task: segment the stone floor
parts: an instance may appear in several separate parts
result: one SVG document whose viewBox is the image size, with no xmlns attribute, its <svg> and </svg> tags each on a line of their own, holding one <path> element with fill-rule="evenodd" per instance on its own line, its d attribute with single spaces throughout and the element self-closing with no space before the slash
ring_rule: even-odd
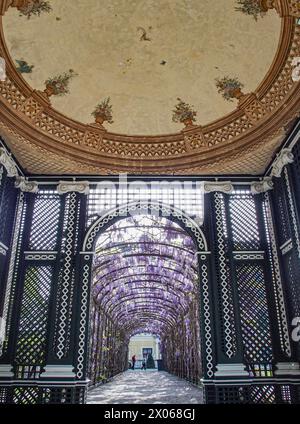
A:
<svg viewBox="0 0 300 424">
<path fill-rule="evenodd" d="M 92 404 L 196 404 L 203 403 L 203 399 L 202 390 L 193 385 L 188 382 L 163 371 L 153 371 L 149 370 L 145 371 L 139 370 L 134 371 L 130 370 L 115 377 L 112 381 L 97 388 L 89 391 L 87 403 Z"/>
</svg>

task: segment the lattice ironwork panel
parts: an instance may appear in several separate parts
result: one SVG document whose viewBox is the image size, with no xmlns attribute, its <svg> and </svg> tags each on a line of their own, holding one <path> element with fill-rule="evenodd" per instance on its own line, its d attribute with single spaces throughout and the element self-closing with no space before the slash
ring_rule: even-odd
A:
<svg viewBox="0 0 300 424">
<path fill-rule="evenodd" d="M 260 246 L 260 240 L 257 220 L 257 216 L 255 204 L 253 196 L 250 194 L 236 192 L 236 194 L 230 196 L 229 204 L 231 225 L 232 229 L 233 244 L 234 250 L 258 250 Z"/>
<path fill-rule="evenodd" d="M 108 210 L 127 203 L 135 201 L 158 201 L 163 203 L 180 209 L 201 223 L 203 222 L 204 212 L 204 196 L 203 185 L 201 182 L 189 181 L 176 181 L 170 182 L 162 180 L 160 181 L 153 181 L 127 182 L 125 179 L 121 184 L 111 181 L 100 181 L 96 187 L 91 187 L 88 197 L 88 220 L 87 225 L 89 226 L 95 217 Z"/>
<path fill-rule="evenodd" d="M 86 403 L 86 387 L 54 387 L 50 385 L 45 387 L 40 387 L 25 385 L 27 386 L 4 387 L 0 387 L 0 404 L 19 404 L 23 405 L 40 404 L 81 404 Z"/>
<path fill-rule="evenodd" d="M 0 405 L 1 403 L 5 403 L 7 402 L 8 394 L 8 389 L 4 387 L 3 387 L 1 388 L 0 389 Z"/>
<path fill-rule="evenodd" d="M 292 168 L 293 166 L 295 172 L 299 175 L 297 176 L 300 177 L 300 142 L 297 142 L 293 148 L 294 161 L 292 165 Z"/>
<path fill-rule="evenodd" d="M 285 191 L 285 187 L 283 179 L 275 179 L 274 184 L 274 204 L 276 212 L 276 216 L 279 224 L 277 228 L 278 232 L 279 240 L 279 244 L 281 245 L 291 238 L 292 234 L 289 220 L 289 216 L 287 208 L 287 201 Z"/>
<path fill-rule="evenodd" d="M 224 195 L 220 193 L 215 193 L 215 212 L 217 244 L 217 251 L 215 256 L 216 264 L 216 269 L 219 283 L 218 287 L 221 316 L 222 350 L 230 359 L 236 352 L 237 347 L 236 340 L 236 332 L 233 299 L 231 274 L 228 259 L 228 235 Z"/>
<path fill-rule="evenodd" d="M 298 264 L 299 259 L 295 256 L 295 252 L 287 258 L 287 273 L 286 277 L 288 277 L 288 290 L 290 301 L 291 313 L 294 318 L 300 316 L 300 291 L 299 276 L 300 278 L 299 262 Z"/>
<path fill-rule="evenodd" d="M 13 398 L 13 402 L 17 404 L 37 404 L 39 399 L 39 390 L 38 388 L 30 387 L 18 387 L 14 389 Z"/>
<path fill-rule="evenodd" d="M 60 250 L 64 253 L 64 261 L 62 262 L 58 277 L 56 304 L 55 333 L 54 344 L 54 348 L 56 356 L 61 359 L 67 355 L 70 347 L 70 337 L 72 318 L 72 310 L 75 279 L 75 255 L 79 248 L 78 244 L 79 232 L 79 219 L 81 207 L 81 201 L 74 192 L 66 196 L 64 211 L 63 230 L 63 236 Z"/>
<path fill-rule="evenodd" d="M 250 401 L 251 403 L 264 404 L 274 404 L 276 399 L 275 394 L 275 387 L 271 385 L 260 385 L 258 386 L 251 386 L 249 389 Z"/>
<path fill-rule="evenodd" d="M 35 200 L 33 216 L 30 239 L 30 249 L 35 250 L 55 250 L 58 236 L 58 226 L 61 201 L 61 197 L 56 193 L 52 191 L 41 191 L 37 196 Z"/>
<path fill-rule="evenodd" d="M 6 176 L 7 174 L 3 166 L 1 164 L 0 166 L 0 203 L 1 201 L 1 200 L 3 189 L 5 182 Z M 1 211 L 1 207 L 0 209 Z"/>
<path fill-rule="evenodd" d="M 264 274 L 262 266 L 257 264 L 243 264 L 236 267 L 241 319 L 242 332 L 245 360 L 251 363 L 270 363 L 272 360 L 272 352 L 270 328 L 268 313 L 268 307 L 265 286 Z"/>
<path fill-rule="evenodd" d="M 31 364 L 29 365 L 43 364 L 45 360 L 45 353 L 46 333 L 48 318 L 49 299 L 52 275 L 52 266 L 37 267 L 33 266 L 27 269 L 25 277 L 24 292 L 22 302 L 20 319 L 16 353 L 16 362 L 19 364 Z"/>
<path fill-rule="evenodd" d="M 272 282 L 275 304 L 275 309 L 277 320 L 279 333 L 278 335 L 282 351 L 289 357 L 291 356 L 291 348 L 289 336 L 288 324 L 284 293 L 283 292 L 283 287 L 278 253 L 279 251 L 279 246 L 277 246 L 270 202 L 269 192 L 264 194 L 263 209 L 263 214 L 266 232 L 267 250 L 266 248 L 272 278 Z"/>
<path fill-rule="evenodd" d="M 292 395 L 291 391 L 290 386 L 286 385 L 284 385 L 280 387 L 281 393 L 280 393 L 281 395 L 282 403 L 286 403 L 291 404 L 292 402 Z"/>
<path fill-rule="evenodd" d="M 11 178 L 5 178 L 2 185 L 2 193 L 0 193 L 0 241 L 7 245 L 9 244 L 9 240 L 11 236 L 11 230 L 14 214 L 13 210 L 15 205 L 16 193 L 14 189 L 14 180 Z"/>
<path fill-rule="evenodd" d="M 6 291 L 4 299 L 3 312 L 3 316 L 6 321 L 6 325 L 5 338 L 2 347 L 0 344 L 0 357 L 7 350 L 9 338 L 11 331 L 11 327 L 13 308 L 14 303 L 15 299 L 15 291 L 18 275 L 21 253 L 21 248 L 26 215 L 27 205 L 24 201 L 24 194 L 20 192 L 19 199 L 19 203 L 17 208 L 15 226 L 13 238 L 11 247 L 10 252 L 10 259 L 9 263 L 7 279 L 6 284 Z"/>
</svg>

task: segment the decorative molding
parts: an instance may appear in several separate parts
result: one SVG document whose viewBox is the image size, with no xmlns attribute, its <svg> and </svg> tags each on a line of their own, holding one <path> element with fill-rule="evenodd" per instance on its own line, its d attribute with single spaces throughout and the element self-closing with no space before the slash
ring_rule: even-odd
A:
<svg viewBox="0 0 300 424">
<path fill-rule="evenodd" d="M 10 256 L 6 288 L 4 299 L 3 310 L 3 318 L 6 323 L 5 332 L 9 332 L 10 323 L 9 316 L 10 300 L 13 295 L 14 287 L 14 275 L 16 260 L 18 257 L 20 249 L 19 242 L 20 233 L 20 229 L 22 225 L 22 215 L 24 204 L 24 194 L 20 193 L 18 204 L 17 206 L 16 219 L 13 237 Z M 3 346 L 0 342 L 0 358 L 3 353 Z"/>
<path fill-rule="evenodd" d="M 6 170 L 7 172 L 8 177 L 16 177 L 19 175 L 18 170 L 14 161 L 12 158 L 3 147 L 0 147 L 0 164 L 2 164 Z"/>
<path fill-rule="evenodd" d="M 279 375 L 300 375 L 300 367 L 299 363 L 287 362 L 280 362 L 275 365 L 276 369 L 274 373 L 274 375 L 278 376 Z"/>
<path fill-rule="evenodd" d="M 251 193 L 255 195 L 255 194 L 259 194 L 264 193 L 274 188 L 274 185 L 271 177 L 265 177 L 262 181 L 256 182 L 252 182 L 251 185 Z"/>
<path fill-rule="evenodd" d="M 296 245 L 298 256 L 300 259 L 300 240 L 299 236 L 298 227 L 294 202 L 292 197 L 292 193 L 288 172 L 286 167 L 284 170 L 284 175 L 286 186 L 288 196 L 288 200 L 291 213 L 293 228 L 295 237 Z"/>
<path fill-rule="evenodd" d="M 229 181 L 225 182 L 205 182 L 204 185 L 204 193 L 221 192 L 225 193 L 226 194 L 230 194 L 232 193 L 234 189 L 232 183 Z"/>
<path fill-rule="evenodd" d="M 241 251 L 239 252 L 233 252 L 233 256 L 235 260 L 239 260 L 243 261 L 244 260 L 263 260 L 264 258 L 264 252 L 257 251 L 256 253 L 255 251 L 249 252 L 245 252 Z"/>
<path fill-rule="evenodd" d="M 7 255 L 8 247 L 1 242 L 0 243 L 0 255 L 1 253 L 4 257 L 5 256 Z"/>
<path fill-rule="evenodd" d="M 291 163 L 294 161 L 294 157 L 292 153 L 292 149 L 288 148 L 285 148 L 281 150 L 274 162 L 272 166 L 271 177 L 275 177 L 279 178 L 281 175 L 283 169 L 286 165 Z"/>
<path fill-rule="evenodd" d="M 288 325 L 286 309 L 281 275 L 280 268 L 278 253 L 278 246 L 276 242 L 274 225 L 270 203 L 270 196 L 267 191 L 264 195 L 264 201 L 265 214 L 267 222 L 267 227 L 266 229 L 269 234 L 270 242 L 270 254 L 271 258 L 270 262 L 272 275 L 272 282 L 274 290 L 275 300 L 276 306 L 275 310 L 277 318 L 279 331 L 279 335 L 280 345 L 282 352 L 289 357 L 291 356 L 291 349 Z"/>
<path fill-rule="evenodd" d="M 1 54 L 6 61 L 8 70 L 6 80 L 0 83 L 0 96 L 1 100 L 0 121 L 1 127 L 10 127 L 10 134 L 7 141 L 22 165 L 32 173 L 88 174 L 115 174 L 121 171 L 136 174 L 167 174 L 171 175 L 221 173 L 263 172 L 263 167 L 267 165 L 270 156 L 280 144 L 283 138 L 279 141 L 278 131 L 299 113 L 299 100 L 300 84 L 291 80 L 293 58 L 300 56 L 300 30 L 288 12 L 298 9 L 296 0 L 280 0 L 283 7 L 281 36 L 277 54 L 269 71 L 257 89 L 241 102 L 238 108 L 225 117 L 201 127 L 196 127 L 187 131 L 159 136 L 134 136 L 105 132 L 93 125 L 87 125 L 70 119 L 56 111 L 34 90 L 29 87 L 18 73 L 7 48 L 1 31 L 0 44 Z M 18 120 L 17 127 L 11 122 Z M 0 1 L 0 9 L 4 3 Z M 4 2 L 10 4 L 9 0 Z"/>
<path fill-rule="evenodd" d="M 226 254 L 226 247 L 224 235 L 227 226 L 223 219 L 224 207 L 223 195 L 219 193 L 214 194 L 216 221 L 216 230 L 217 236 L 219 275 L 221 285 L 222 309 L 221 307 L 224 323 L 224 334 L 225 354 L 230 358 L 236 354 L 236 332 L 233 307 L 233 300 L 232 296 L 231 283 L 230 279 Z"/>
<path fill-rule="evenodd" d="M 67 318 L 70 305 L 73 299 L 72 295 L 74 282 L 74 263 L 73 265 L 74 248 L 76 241 L 76 236 L 73 234 L 76 227 L 77 211 L 78 205 L 76 199 L 76 194 L 72 189 L 68 204 L 68 212 L 66 236 L 65 257 L 62 272 L 61 290 L 60 294 L 59 303 L 60 307 L 57 316 L 57 340 L 55 346 L 55 354 L 60 360 L 67 355 L 69 348 L 67 341 L 69 337 L 68 328 L 69 323 Z"/>
<path fill-rule="evenodd" d="M 72 365 L 46 365 L 45 367 L 45 371 L 41 374 L 42 378 L 75 378 L 76 376 L 74 370 L 74 366 Z"/>
<path fill-rule="evenodd" d="M 238 377 L 249 377 L 249 373 L 245 370 L 245 365 L 241 363 L 231 363 L 229 364 L 217 364 L 216 369 L 217 367 L 217 371 L 215 373 L 215 377 L 223 377 L 227 376 Z"/>
<path fill-rule="evenodd" d="M 0 317 L 0 344 L 1 346 L 5 338 L 6 321 L 4 317 Z"/>
<path fill-rule="evenodd" d="M 36 260 L 50 260 L 52 261 L 56 259 L 57 252 L 37 252 L 39 253 L 31 252 L 24 252 L 25 254 L 25 259 L 27 260 L 31 260 L 35 261 Z"/>
<path fill-rule="evenodd" d="M 282 255 L 284 255 L 290 251 L 293 247 L 293 244 L 292 239 L 287 240 L 284 244 L 280 246 L 280 248 Z"/>
<path fill-rule="evenodd" d="M 61 195 L 65 194 L 69 192 L 75 192 L 88 195 L 89 193 L 89 181 L 82 181 L 78 182 L 74 181 L 59 181 L 57 188 L 58 193 Z"/>
<path fill-rule="evenodd" d="M 9 364 L 0 364 L 0 378 L 9 378 L 14 377 L 14 374 L 12 370 L 13 368 L 13 366 Z"/>
<path fill-rule="evenodd" d="M 24 177 L 18 177 L 20 176 L 16 177 L 15 187 L 20 189 L 23 192 L 33 193 L 37 193 L 39 189 L 38 186 L 38 182 L 34 181 L 29 181 Z"/>
</svg>

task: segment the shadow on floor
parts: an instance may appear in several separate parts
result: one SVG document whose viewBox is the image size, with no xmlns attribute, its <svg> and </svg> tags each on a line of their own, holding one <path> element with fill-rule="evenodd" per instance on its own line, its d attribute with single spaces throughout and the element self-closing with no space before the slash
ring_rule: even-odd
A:
<svg viewBox="0 0 300 424">
<path fill-rule="evenodd" d="M 90 390 L 88 394 L 87 403 L 94 404 L 187 404 L 203 404 L 203 394 L 201 389 L 184 380 L 163 371 L 151 370 L 144 371 L 138 369 L 136 370 L 129 370 L 113 378 L 112 381 L 97 388 Z"/>
</svg>

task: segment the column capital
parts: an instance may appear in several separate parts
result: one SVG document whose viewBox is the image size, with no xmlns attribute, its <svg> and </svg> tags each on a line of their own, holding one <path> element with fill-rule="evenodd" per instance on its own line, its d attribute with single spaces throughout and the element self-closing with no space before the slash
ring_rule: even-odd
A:
<svg viewBox="0 0 300 424">
<path fill-rule="evenodd" d="M 234 189 L 232 183 L 229 181 L 225 181 L 227 182 L 205 182 L 204 185 L 204 193 L 218 192 L 222 192 L 228 194 L 232 193 Z"/>
<path fill-rule="evenodd" d="M 59 181 L 57 188 L 58 193 L 61 195 L 65 194 L 69 192 L 76 192 L 82 194 L 89 194 L 89 181 Z"/>
<path fill-rule="evenodd" d="M 20 189 L 23 192 L 33 193 L 37 193 L 39 189 L 38 187 L 38 183 L 35 181 L 29 181 L 24 177 L 18 177 L 20 176 L 16 177 L 15 187 Z"/>
<path fill-rule="evenodd" d="M 17 167 L 13 159 L 12 158 L 3 147 L 0 147 L 0 164 L 2 164 L 6 170 L 7 172 L 8 177 L 16 177 L 19 175 Z"/>
<path fill-rule="evenodd" d="M 274 185 L 271 177 L 265 177 L 262 181 L 258 181 L 254 182 L 251 183 L 251 193 L 253 194 L 257 194 L 264 193 L 268 191 L 273 189 Z"/>
<path fill-rule="evenodd" d="M 275 177 L 279 178 L 285 165 L 286 165 L 293 162 L 294 161 L 294 157 L 292 153 L 292 149 L 288 148 L 283 148 L 277 156 L 272 166 L 271 177 Z"/>
</svg>

